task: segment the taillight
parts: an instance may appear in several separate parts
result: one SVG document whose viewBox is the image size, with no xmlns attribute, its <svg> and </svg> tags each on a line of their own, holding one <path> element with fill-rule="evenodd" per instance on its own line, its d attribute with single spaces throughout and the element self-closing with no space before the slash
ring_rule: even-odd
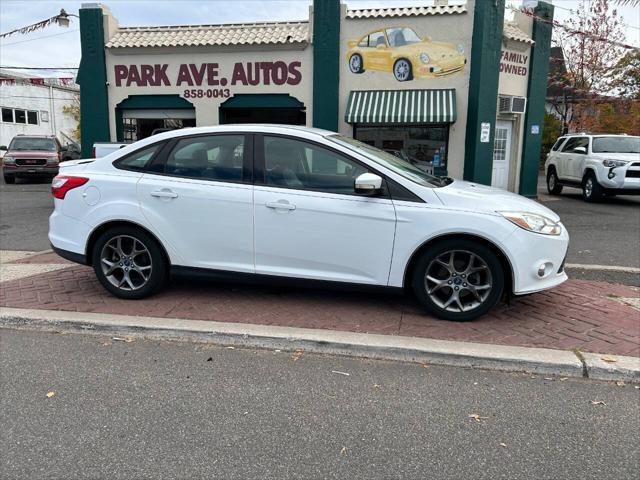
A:
<svg viewBox="0 0 640 480">
<path fill-rule="evenodd" d="M 61 175 L 63 176 L 57 176 L 53 179 L 52 184 L 51 191 L 54 197 L 58 199 L 64 199 L 67 192 L 73 189 L 83 185 L 89 181 L 89 178 L 81 177 L 67 176 Z"/>
<path fill-rule="evenodd" d="M 94 146 L 92 149 L 92 158 L 96 158 L 96 149 Z"/>
</svg>

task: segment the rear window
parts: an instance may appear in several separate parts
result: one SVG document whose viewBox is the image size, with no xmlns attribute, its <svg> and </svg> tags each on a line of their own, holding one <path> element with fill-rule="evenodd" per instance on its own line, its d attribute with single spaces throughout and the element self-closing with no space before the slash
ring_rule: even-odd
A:
<svg viewBox="0 0 640 480">
<path fill-rule="evenodd" d="M 48 138 L 15 137 L 11 142 L 9 146 L 9 150 L 24 151 L 29 151 L 33 150 L 38 151 L 49 151 L 53 152 L 57 151 L 57 147 L 56 143 L 52 138 Z"/>
</svg>

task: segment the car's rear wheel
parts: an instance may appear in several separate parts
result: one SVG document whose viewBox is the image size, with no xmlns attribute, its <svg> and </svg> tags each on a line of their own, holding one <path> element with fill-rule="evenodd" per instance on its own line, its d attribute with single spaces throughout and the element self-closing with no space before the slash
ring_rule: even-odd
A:
<svg viewBox="0 0 640 480">
<path fill-rule="evenodd" d="M 418 300 L 429 312 L 442 319 L 456 321 L 470 321 L 487 313 L 500 299 L 503 292 L 505 275 L 499 259 L 493 251 L 480 243 L 464 239 L 441 242 L 428 249 L 417 261 L 412 278 L 414 292 Z"/>
<path fill-rule="evenodd" d="M 93 246 L 92 259 L 94 270 L 99 281 L 109 292 L 118 297 L 128 299 L 137 299 L 146 297 L 156 292 L 163 287 L 167 278 L 168 267 L 167 262 L 160 247 L 155 239 L 145 232 L 134 227 L 123 226 L 109 229 L 100 235 Z"/>
<path fill-rule="evenodd" d="M 404 81 L 408 81 L 412 79 L 412 67 L 410 62 L 406 59 L 399 59 L 394 63 L 393 70 L 394 76 L 397 80 L 402 82 Z"/>
<path fill-rule="evenodd" d="M 364 72 L 363 59 L 361 55 L 356 53 L 355 53 L 350 57 L 349 62 L 349 67 L 351 72 L 357 74 L 363 73 Z"/>
<path fill-rule="evenodd" d="M 4 182 L 7 184 L 15 184 L 15 176 L 12 176 L 4 175 Z"/>
<path fill-rule="evenodd" d="M 562 193 L 563 187 L 559 182 L 555 168 L 550 167 L 547 174 L 547 187 L 549 194 L 558 195 Z"/>
<path fill-rule="evenodd" d="M 601 200 L 604 195 L 604 189 L 600 186 L 594 173 L 589 171 L 585 176 L 582 183 L 583 199 L 588 202 L 597 202 Z"/>
</svg>

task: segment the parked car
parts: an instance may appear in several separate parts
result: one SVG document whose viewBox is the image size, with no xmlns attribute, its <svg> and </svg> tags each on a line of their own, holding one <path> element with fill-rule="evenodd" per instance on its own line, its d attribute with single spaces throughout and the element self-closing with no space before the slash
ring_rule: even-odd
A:
<svg viewBox="0 0 640 480">
<path fill-rule="evenodd" d="M 117 142 L 97 142 L 93 144 L 92 153 L 92 158 L 100 158 L 108 155 L 118 150 L 127 146 L 127 143 Z"/>
<path fill-rule="evenodd" d="M 421 39 L 413 29 L 406 27 L 394 27 L 375 30 L 368 33 L 358 40 L 352 40 L 348 42 L 347 62 L 352 73 L 360 74 L 367 70 L 376 70 L 386 72 L 392 72 L 396 80 L 403 82 L 418 78 L 436 78 L 459 72 L 463 69 L 466 63 L 463 45 L 455 45 L 450 43 L 433 41 L 429 36 Z"/>
<path fill-rule="evenodd" d="M 79 159 L 81 156 L 81 146 L 76 143 L 71 143 L 64 147 L 61 156 L 61 161 L 65 161 Z"/>
<path fill-rule="evenodd" d="M 65 150 L 55 136 L 21 135 L 17 135 L 11 141 L 8 147 L 4 146 L 0 148 L 6 152 L 2 160 L 2 171 L 5 183 L 10 184 L 15 183 L 16 178 L 35 177 L 48 177 L 53 178 L 58 172 L 58 165 Z"/>
<path fill-rule="evenodd" d="M 113 295 L 130 300 L 145 297 L 164 287 L 170 274 L 209 275 L 219 278 L 250 278 L 268 282 L 289 278 L 297 284 L 320 281 L 413 290 L 421 305 L 439 317 L 452 320 L 471 320 L 489 311 L 506 294 L 522 295 L 554 287 L 568 279 L 563 267 L 569 236 L 556 213 L 532 200 L 498 189 L 457 180 L 435 177 L 381 150 L 336 133 L 303 127 L 268 125 L 227 125 L 176 130 L 144 139 L 102 159 L 66 162 L 51 185 L 56 207 L 50 218 L 49 240 L 61 257 L 92 266 L 100 282 Z"/>
<path fill-rule="evenodd" d="M 583 200 L 594 203 L 607 195 L 640 195 L 640 136 L 614 135 L 571 134 L 560 137 L 553 146 L 546 160 L 545 165 L 548 193 L 556 195 L 560 194 L 565 186 L 581 188 L 583 192 Z"/>
</svg>

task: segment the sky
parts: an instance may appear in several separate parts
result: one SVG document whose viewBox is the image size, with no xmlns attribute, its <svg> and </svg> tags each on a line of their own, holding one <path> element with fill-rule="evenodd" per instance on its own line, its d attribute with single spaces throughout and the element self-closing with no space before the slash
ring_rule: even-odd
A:
<svg viewBox="0 0 640 480">
<path fill-rule="evenodd" d="M 181 24 L 206 24 L 263 21 L 307 20 L 310 0 L 105 0 L 100 2 L 108 6 L 122 26 L 172 25 Z M 0 41 L 0 67 L 13 66 L 52 67 L 78 67 L 80 57 L 79 23 L 75 17 L 68 29 L 56 25 L 24 35 L 15 34 Z M 23 27 L 57 15 L 62 7 L 69 13 L 77 14 L 81 4 L 89 1 L 51 0 L 44 1 L 28 0 L 0 0 L 0 33 Z M 627 43 L 640 47 L 640 9 L 627 6 L 617 7 L 626 25 Z M 392 6 L 430 5 L 433 0 L 345 0 L 350 8 L 364 8 Z M 569 10 L 577 8 L 580 0 L 553 0 L 556 10 L 555 18 L 560 21 L 566 20 L 571 14 Z M 507 6 L 519 7 L 522 0 L 507 0 Z M 62 72 L 48 72 L 54 76 L 67 76 Z M 464 3 L 464 0 L 453 0 L 448 3 Z"/>
</svg>

